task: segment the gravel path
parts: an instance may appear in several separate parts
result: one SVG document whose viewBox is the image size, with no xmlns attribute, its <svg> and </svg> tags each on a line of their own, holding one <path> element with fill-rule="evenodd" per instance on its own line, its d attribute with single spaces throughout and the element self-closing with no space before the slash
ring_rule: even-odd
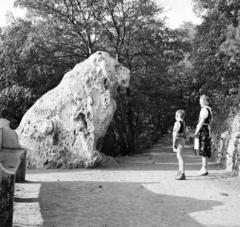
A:
<svg viewBox="0 0 240 227">
<path fill-rule="evenodd" d="M 240 178 L 231 176 L 232 174 L 220 169 L 215 163 L 210 162 L 209 169 L 209 175 L 204 177 L 197 175 L 200 168 L 201 159 L 194 155 L 190 147 L 186 148 L 184 155 L 186 162 L 186 181 L 178 181 L 174 179 L 177 168 L 177 161 L 174 153 L 172 153 L 170 140 L 166 137 L 151 149 L 140 155 L 118 158 L 118 166 L 106 169 L 50 170 L 32 170 L 27 172 L 27 182 L 22 184 L 16 184 L 14 214 L 14 227 L 26 226 L 65 227 L 188 227 L 240 227 Z"/>
</svg>

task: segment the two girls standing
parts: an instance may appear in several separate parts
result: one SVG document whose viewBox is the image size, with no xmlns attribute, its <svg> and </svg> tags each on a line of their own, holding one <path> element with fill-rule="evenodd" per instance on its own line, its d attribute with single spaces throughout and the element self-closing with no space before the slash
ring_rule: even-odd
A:
<svg viewBox="0 0 240 227">
<path fill-rule="evenodd" d="M 202 166 L 200 170 L 200 176 L 204 176 L 208 175 L 207 165 L 208 163 L 207 158 L 211 158 L 211 129 L 210 124 L 212 120 L 212 112 L 209 106 L 209 97 L 205 95 L 202 95 L 199 100 L 201 108 L 199 119 L 195 132 L 193 135 L 195 137 L 199 137 L 199 153 L 202 157 Z M 182 155 L 183 150 L 185 143 L 185 134 L 186 128 L 184 119 L 185 115 L 185 110 L 178 110 L 175 115 L 176 121 L 174 125 L 173 132 L 173 150 L 177 155 L 179 166 L 179 171 L 176 177 L 177 180 L 185 180 L 185 174 L 184 161 Z"/>
</svg>

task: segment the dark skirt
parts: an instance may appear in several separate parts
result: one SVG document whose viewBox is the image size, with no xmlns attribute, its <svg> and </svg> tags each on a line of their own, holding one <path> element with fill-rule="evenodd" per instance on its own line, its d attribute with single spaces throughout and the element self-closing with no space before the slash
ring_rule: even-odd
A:
<svg viewBox="0 0 240 227">
<path fill-rule="evenodd" d="M 199 155 L 206 157 L 211 157 L 211 140 L 209 128 L 207 125 L 204 125 L 201 129 L 199 133 L 199 144 L 200 142 L 199 151 Z"/>
</svg>

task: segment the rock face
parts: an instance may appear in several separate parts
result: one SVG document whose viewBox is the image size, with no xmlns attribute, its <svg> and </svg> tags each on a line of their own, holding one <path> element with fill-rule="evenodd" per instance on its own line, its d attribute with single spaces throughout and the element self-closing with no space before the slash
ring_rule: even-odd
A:
<svg viewBox="0 0 240 227">
<path fill-rule="evenodd" d="M 227 149 L 227 161 L 226 166 L 228 170 L 231 170 L 237 173 L 239 172 L 240 162 L 240 114 L 237 114 L 234 118 L 230 131 L 230 137 Z"/>
<path fill-rule="evenodd" d="M 98 51 L 83 62 L 76 65 L 72 70 L 65 74 L 59 85 L 42 96 L 36 102 L 27 112 L 24 116 L 17 130 L 21 145 L 27 148 L 28 152 L 28 166 L 37 168 L 47 165 L 51 167 L 64 167 L 69 168 L 80 167 L 93 167 L 99 165 L 103 165 L 106 161 L 106 157 L 98 152 L 97 148 L 99 145 L 99 139 L 104 136 L 116 110 L 116 103 L 114 99 L 118 87 L 128 87 L 130 78 L 130 73 L 128 69 L 122 66 L 114 59 L 110 57 L 107 53 Z"/>
<path fill-rule="evenodd" d="M 216 153 L 217 162 L 223 166 L 225 168 L 230 171 L 231 171 L 236 174 L 239 174 L 240 166 L 240 113 L 239 113 L 232 116 L 226 121 L 230 124 L 228 129 L 222 133 L 217 134 L 219 135 L 214 135 L 213 140 L 214 148 L 215 148 L 214 152 Z"/>
</svg>

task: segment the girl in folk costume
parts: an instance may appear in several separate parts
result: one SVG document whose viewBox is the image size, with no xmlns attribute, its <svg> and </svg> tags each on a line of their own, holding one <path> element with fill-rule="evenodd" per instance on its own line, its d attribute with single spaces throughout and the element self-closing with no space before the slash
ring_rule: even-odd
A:
<svg viewBox="0 0 240 227">
<path fill-rule="evenodd" d="M 211 129 L 210 125 L 212 120 L 212 111 L 210 107 L 209 106 L 209 97 L 203 94 L 200 98 L 200 103 L 201 109 L 199 117 L 199 121 L 196 127 L 196 129 L 194 135 L 195 137 L 199 137 L 199 149 L 198 151 L 200 156 L 202 156 L 202 167 L 199 174 L 203 176 L 208 175 L 207 165 L 209 161 L 206 159 L 211 157 Z"/>
</svg>

